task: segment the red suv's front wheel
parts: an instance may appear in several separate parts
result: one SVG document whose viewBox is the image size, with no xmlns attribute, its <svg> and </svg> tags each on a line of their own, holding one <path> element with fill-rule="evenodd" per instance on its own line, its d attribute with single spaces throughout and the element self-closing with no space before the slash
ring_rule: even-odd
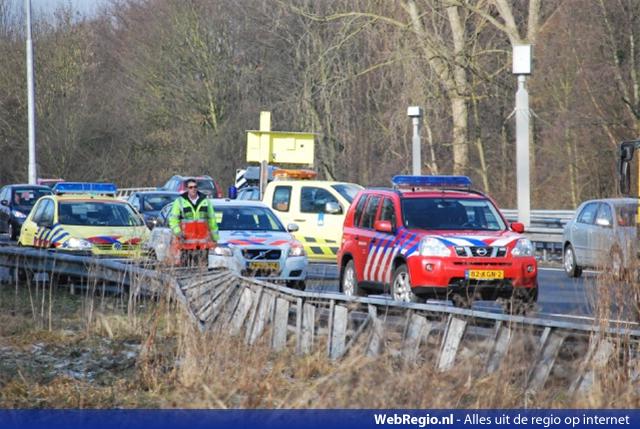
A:
<svg viewBox="0 0 640 429">
<path fill-rule="evenodd" d="M 391 290 L 393 299 L 398 301 L 407 302 L 418 302 L 420 301 L 419 297 L 414 294 L 411 286 L 409 273 L 406 265 L 402 264 L 397 267 L 394 272 L 393 277 L 392 290 Z"/>
</svg>

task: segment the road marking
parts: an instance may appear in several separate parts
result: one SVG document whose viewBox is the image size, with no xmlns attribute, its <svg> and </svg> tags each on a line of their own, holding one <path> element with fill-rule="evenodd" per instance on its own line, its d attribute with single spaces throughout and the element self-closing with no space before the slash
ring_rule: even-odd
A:
<svg viewBox="0 0 640 429">
<path fill-rule="evenodd" d="M 557 271 L 564 272 L 564 269 L 562 268 L 544 267 L 545 268 L 540 268 L 537 270 L 542 271 Z M 583 273 L 597 274 L 601 273 L 601 271 L 589 270 L 583 270 Z"/>
<path fill-rule="evenodd" d="M 587 320 L 591 322 L 595 320 L 593 316 L 576 315 L 572 315 L 552 313 L 537 313 L 538 315 L 554 317 Z M 607 322 L 612 323 L 617 323 L 629 325 L 637 325 L 640 323 L 628 320 L 610 319 L 606 319 Z"/>
</svg>

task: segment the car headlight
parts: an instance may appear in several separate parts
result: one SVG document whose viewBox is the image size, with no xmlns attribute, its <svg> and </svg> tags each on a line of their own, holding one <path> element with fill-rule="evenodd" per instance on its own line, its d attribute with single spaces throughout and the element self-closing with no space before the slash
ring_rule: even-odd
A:
<svg viewBox="0 0 640 429">
<path fill-rule="evenodd" d="M 522 238 L 517 240 L 516 244 L 510 253 L 515 257 L 527 257 L 534 256 L 534 248 L 532 242 L 526 238 Z"/>
<path fill-rule="evenodd" d="M 421 240 L 419 248 L 419 252 L 421 256 L 437 256 L 446 257 L 451 255 L 451 251 L 443 242 L 436 238 L 432 237 L 426 237 Z"/>
<path fill-rule="evenodd" d="M 17 218 L 26 218 L 26 214 L 23 213 L 23 212 L 16 210 L 12 210 L 11 212 L 14 217 Z"/>
<path fill-rule="evenodd" d="M 78 250 L 89 250 L 93 247 L 92 243 L 84 239 L 80 239 L 78 238 L 72 237 L 61 245 L 61 248 L 65 249 Z"/>
<path fill-rule="evenodd" d="M 232 256 L 233 254 L 231 248 L 222 246 L 217 246 L 213 249 L 212 253 L 217 256 Z"/>
<path fill-rule="evenodd" d="M 296 257 L 299 256 L 305 256 L 305 253 L 303 245 L 300 242 L 296 241 L 291 243 L 291 247 L 289 249 L 288 256 Z"/>
</svg>

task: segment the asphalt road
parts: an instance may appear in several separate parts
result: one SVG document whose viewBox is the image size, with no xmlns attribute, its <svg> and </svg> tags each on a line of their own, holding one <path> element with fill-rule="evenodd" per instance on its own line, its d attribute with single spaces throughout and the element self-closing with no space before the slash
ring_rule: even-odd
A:
<svg viewBox="0 0 640 429">
<path fill-rule="evenodd" d="M 623 289 L 629 285 L 616 284 L 610 279 L 598 279 L 598 273 L 594 271 L 584 271 L 581 278 L 568 278 L 561 268 L 541 267 L 539 271 L 539 294 L 537 312 L 530 314 L 534 316 L 579 320 L 583 319 L 588 320 L 594 316 L 594 303 L 599 299 L 596 294 L 598 282 L 601 286 L 599 291 L 618 290 Z M 308 290 L 323 292 L 338 292 L 338 272 L 335 264 L 310 264 L 309 273 L 310 278 L 307 282 Z M 477 301 L 472 308 L 479 310 L 501 312 L 502 308 L 498 303 L 487 301 Z M 14 244 L 8 242 L 5 234 L 0 234 L 0 245 Z M 624 314 L 608 318 L 628 320 L 634 318 Z M 449 302 L 429 301 L 433 303 L 440 303 L 444 305 L 453 305 Z M 620 313 L 616 308 L 612 306 L 612 315 Z M 606 281 L 607 287 L 601 287 Z M 619 295 L 612 292 L 612 296 Z"/>
<path fill-rule="evenodd" d="M 598 298 L 596 294 L 598 281 L 602 285 L 602 281 L 611 282 L 611 280 L 598 279 L 598 273 L 594 271 L 584 271 L 581 278 L 568 278 L 561 268 L 539 268 L 539 295 L 537 311 L 529 315 L 535 316 L 579 320 L 583 319 L 588 320 L 594 316 L 594 304 Z M 336 266 L 310 264 L 310 277 L 323 277 L 323 279 L 315 278 L 307 282 L 310 290 L 332 292 L 338 292 L 337 271 Z M 501 312 L 502 308 L 498 303 L 487 301 L 477 301 L 472 308 L 479 310 Z M 449 302 L 440 302 L 444 305 L 453 305 Z M 623 319 L 628 319 L 627 315 L 619 317 Z M 626 285 L 615 285 L 611 288 L 617 287 Z M 615 308 L 611 313 L 616 314 Z M 601 291 L 607 289 L 600 287 Z M 429 301 L 435 303 L 439 301 Z"/>
</svg>

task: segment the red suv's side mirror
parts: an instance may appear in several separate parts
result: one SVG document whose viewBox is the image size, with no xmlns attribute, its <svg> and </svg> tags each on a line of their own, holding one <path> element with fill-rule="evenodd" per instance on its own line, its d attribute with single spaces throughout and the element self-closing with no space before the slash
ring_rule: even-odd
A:
<svg viewBox="0 0 640 429">
<path fill-rule="evenodd" d="M 374 229 L 379 232 L 391 233 L 393 230 L 393 228 L 390 221 L 386 220 L 376 220 L 374 224 Z"/>
<path fill-rule="evenodd" d="M 523 224 L 519 222 L 514 222 L 510 224 L 511 229 L 515 232 L 518 233 L 523 233 L 525 229 L 524 224 Z"/>
</svg>

